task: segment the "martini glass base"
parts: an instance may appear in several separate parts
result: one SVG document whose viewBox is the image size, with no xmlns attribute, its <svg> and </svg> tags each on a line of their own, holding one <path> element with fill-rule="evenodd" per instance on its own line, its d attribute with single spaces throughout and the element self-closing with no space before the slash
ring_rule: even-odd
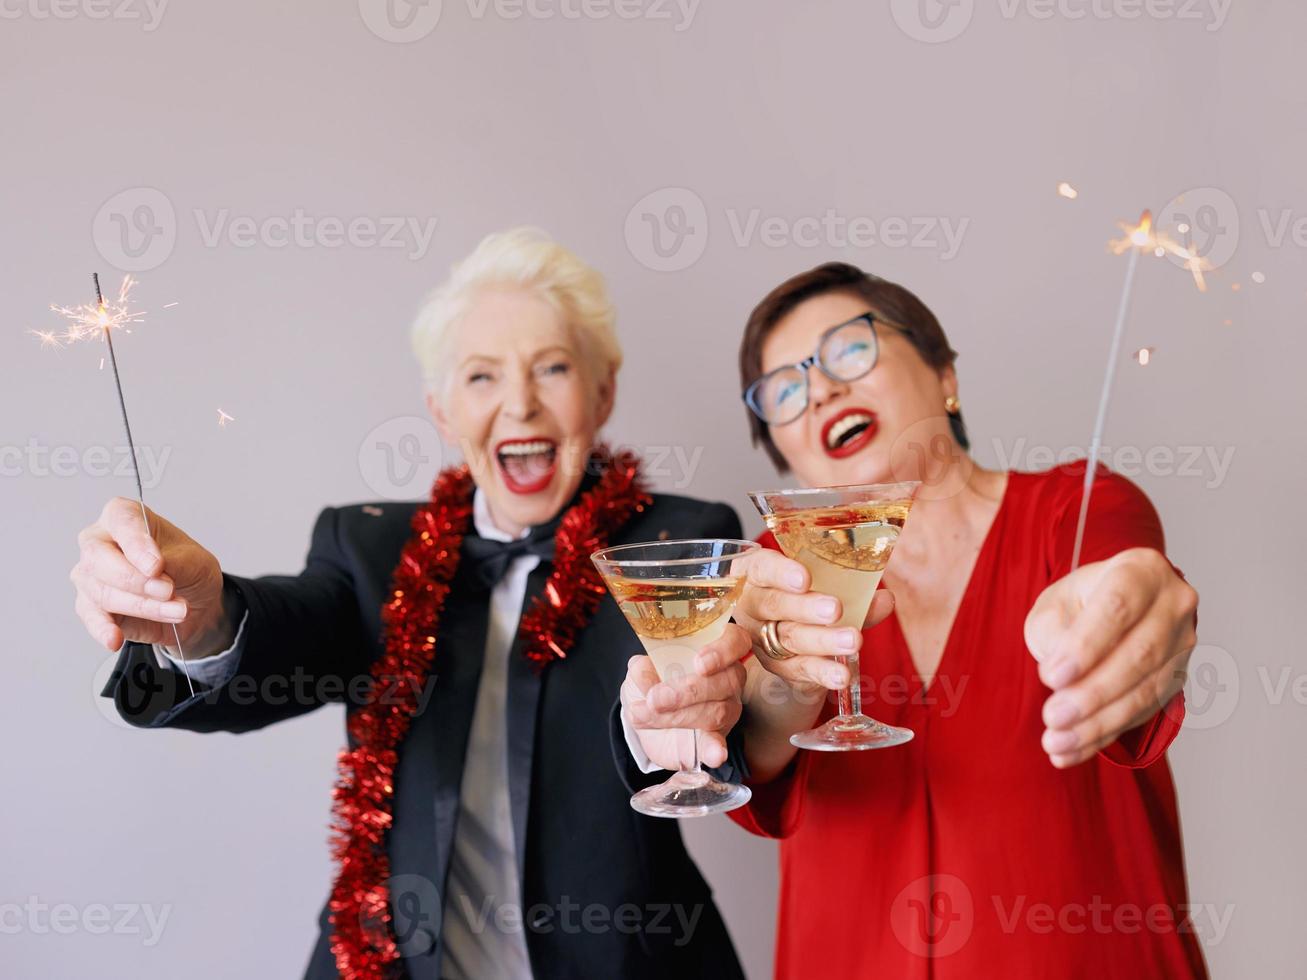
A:
<svg viewBox="0 0 1307 980">
<path fill-rule="evenodd" d="M 915 737 L 911 730 L 887 725 L 865 715 L 837 716 L 818 728 L 794 734 L 790 739 L 791 744 L 801 749 L 824 751 L 855 751 L 886 748 L 903 744 Z"/>
<path fill-rule="evenodd" d="M 733 810 L 747 803 L 752 795 L 748 787 L 718 781 L 706 772 L 690 770 L 675 773 L 665 782 L 645 789 L 632 796 L 630 802 L 633 809 L 643 814 L 651 816 L 677 818 L 696 817 Z"/>
</svg>

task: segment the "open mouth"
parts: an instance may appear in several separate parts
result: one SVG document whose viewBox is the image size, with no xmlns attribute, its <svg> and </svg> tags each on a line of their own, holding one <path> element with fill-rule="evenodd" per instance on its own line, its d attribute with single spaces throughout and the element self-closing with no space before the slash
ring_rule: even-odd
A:
<svg viewBox="0 0 1307 980">
<path fill-rule="evenodd" d="M 835 416 L 824 425 L 821 432 L 823 447 L 828 455 L 835 458 L 843 458 L 857 452 L 873 439 L 878 429 L 877 419 L 874 413 L 863 409 L 850 408 Z"/>
<path fill-rule="evenodd" d="M 539 492 L 548 486 L 554 474 L 557 451 L 557 443 L 548 439 L 513 439 L 503 441 L 496 445 L 495 454 L 505 484 L 511 492 L 522 494 L 529 494 Z"/>
</svg>

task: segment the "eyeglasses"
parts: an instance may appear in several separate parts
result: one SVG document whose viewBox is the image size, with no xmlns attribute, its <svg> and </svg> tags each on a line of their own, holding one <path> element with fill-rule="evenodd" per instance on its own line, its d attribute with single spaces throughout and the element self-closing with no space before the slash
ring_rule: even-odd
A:
<svg viewBox="0 0 1307 980">
<path fill-rule="evenodd" d="M 815 366 L 834 382 L 851 382 L 868 374 L 877 363 L 879 348 L 876 317 L 871 313 L 865 313 L 851 320 L 833 327 L 823 333 L 812 356 L 798 363 L 778 367 L 754 381 L 741 396 L 759 419 L 771 426 L 786 425 L 800 417 L 807 407 L 809 398 L 808 369 Z"/>
</svg>

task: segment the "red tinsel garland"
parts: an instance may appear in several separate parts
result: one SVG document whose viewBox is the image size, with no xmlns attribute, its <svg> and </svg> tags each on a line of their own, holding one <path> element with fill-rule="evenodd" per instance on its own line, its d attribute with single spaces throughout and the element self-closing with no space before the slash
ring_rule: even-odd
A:
<svg viewBox="0 0 1307 980">
<path fill-rule="evenodd" d="M 382 608 L 384 651 L 371 668 L 374 695 L 385 690 L 387 698 L 370 701 L 350 715 L 348 729 L 353 747 L 341 752 L 338 762 L 339 777 L 333 792 L 332 852 L 339 868 L 329 905 L 333 930 L 331 946 L 340 976 L 349 980 L 376 980 L 392 974 L 400 953 L 392 932 L 387 883 L 391 875 L 385 840 L 391 825 L 397 748 L 406 734 L 433 661 L 440 616 L 459 562 L 461 542 L 471 520 L 474 483 L 466 466 L 442 471 L 433 485 L 430 503 L 417 509 L 412 520 L 413 535 L 404 547 L 392 577 L 390 598 Z M 637 458 L 631 454 L 612 455 L 601 446 L 593 459 L 605 467 L 601 479 L 563 517 L 555 534 L 554 567 L 543 592 L 523 615 L 518 632 L 525 638 L 525 656 L 539 669 L 565 655 L 606 591 L 589 555 L 606 546 L 611 535 L 652 501 L 643 487 Z"/>
</svg>

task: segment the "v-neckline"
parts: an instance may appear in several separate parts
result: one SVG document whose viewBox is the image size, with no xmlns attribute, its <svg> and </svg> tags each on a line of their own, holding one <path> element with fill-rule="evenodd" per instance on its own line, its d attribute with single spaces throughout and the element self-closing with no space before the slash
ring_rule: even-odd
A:
<svg viewBox="0 0 1307 980">
<path fill-rule="evenodd" d="M 915 696 L 911 701 L 928 708 L 933 702 L 934 689 L 940 676 L 957 656 L 953 651 L 958 623 L 963 620 L 963 614 L 972 600 L 977 572 L 989 558 L 989 552 L 997 546 L 998 530 L 1007 513 L 1014 479 L 1020 476 L 1016 471 L 1008 471 L 1002 496 L 968 574 L 962 595 L 953 613 L 938 661 L 928 683 L 923 683 L 924 678 L 918 669 L 896 609 L 889 618 L 897 635 L 906 674 L 914 679 Z"/>
</svg>

